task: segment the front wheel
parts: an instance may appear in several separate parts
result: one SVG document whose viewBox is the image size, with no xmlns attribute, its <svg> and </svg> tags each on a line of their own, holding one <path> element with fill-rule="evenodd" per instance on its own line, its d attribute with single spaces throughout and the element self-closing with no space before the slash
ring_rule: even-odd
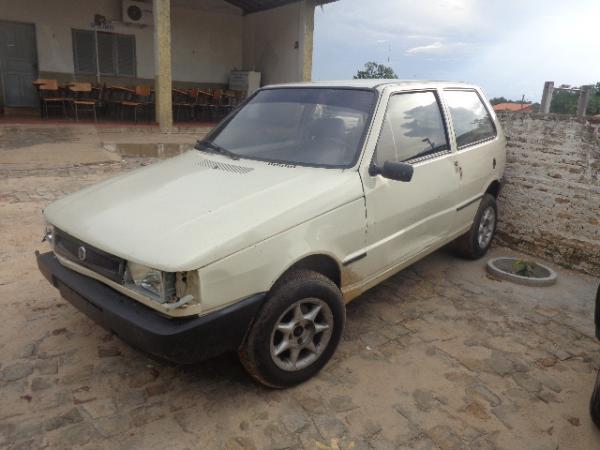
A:
<svg viewBox="0 0 600 450">
<path fill-rule="evenodd" d="M 319 273 L 306 270 L 297 270 L 288 274 L 274 286 L 263 308 L 254 322 L 240 351 L 240 360 L 250 375 L 260 382 L 270 387 L 283 388 L 298 384 L 312 377 L 328 362 L 338 345 L 345 323 L 345 308 L 341 293 L 335 283 Z"/>
<path fill-rule="evenodd" d="M 600 369 L 597 374 L 594 389 L 590 400 L 589 409 L 591 417 L 596 427 L 600 429 Z"/>
<path fill-rule="evenodd" d="M 453 243 L 452 247 L 455 253 L 460 256 L 469 259 L 478 259 L 485 255 L 491 245 L 497 226 L 497 207 L 495 197 L 489 194 L 485 194 L 482 199 L 470 230 L 465 234 L 456 239 Z"/>
</svg>

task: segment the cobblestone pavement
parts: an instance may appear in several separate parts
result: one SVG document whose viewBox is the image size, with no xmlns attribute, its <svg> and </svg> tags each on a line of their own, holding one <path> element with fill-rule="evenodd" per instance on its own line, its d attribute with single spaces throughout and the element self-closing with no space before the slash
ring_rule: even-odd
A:
<svg viewBox="0 0 600 450">
<path fill-rule="evenodd" d="M 42 229 L 41 208 L 52 200 L 91 183 L 144 163 L 140 160 L 46 170 L 0 171 L 0 263 L 0 448 L 177 449 L 192 448 L 221 449 L 306 448 L 331 449 L 532 449 L 600 449 L 600 433 L 593 428 L 586 409 L 596 370 L 600 365 L 600 344 L 593 339 L 592 304 L 597 280 L 559 268 L 560 282 L 554 287 L 541 289 L 520 287 L 486 277 L 483 261 L 463 262 L 441 250 L 363 295 L 348 306 L 348 322 L 342 343 L 330 364 L 314 379 L 293 389 L 278 392 L 258 386 L 246 376 L 233 354 L 190 367 L 173 366 L 151 360 L 100 328 L 64 301 L 37 271 L 32 252 L 45 246 L 39 243 Z M 493 254 L 507 254 L 507 249 L 495 248 Z"/>
</svg>

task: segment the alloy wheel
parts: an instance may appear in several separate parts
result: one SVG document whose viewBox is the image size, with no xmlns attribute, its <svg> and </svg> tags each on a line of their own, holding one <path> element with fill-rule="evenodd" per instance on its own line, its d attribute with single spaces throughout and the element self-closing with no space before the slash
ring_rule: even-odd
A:
<svg viewBox="0 0 600 450">
<path fill-rule="evenodd" d="M 326 349 L 332 334 L 334 323 L 333 314 L 327 303 L 322 300 L 314 298 L 306 298 L 293 303 L 279 318 L 271 334 L 270 347 L 270 352 L 273 362 L 281 369 L 287 371 L 296 371 L 304 369 L 316 361 Z"/>
<path fill-rule="evenodd" d="M 490 243 L 492 239 L 495 229 L 496 225 L 496 214 L 494 208 L 489 205 L 483 212 L 481 219 L 479 224 L 477 237 L 479 246 L 481 249 L 485 249 Z"/>
</svg>

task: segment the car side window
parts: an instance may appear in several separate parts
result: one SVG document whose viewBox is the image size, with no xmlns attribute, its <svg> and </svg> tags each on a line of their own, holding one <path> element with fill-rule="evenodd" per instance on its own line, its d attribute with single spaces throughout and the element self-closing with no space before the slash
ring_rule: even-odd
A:
<svg viewBox="0 0 600 450">
<path fill-rule="evenodd" d="M 496 129 L 488 111 L 476 91 L 462 90 L 445 90 L 444 95 L 451 115 L 456 137 L 457 145 L 459 149 L 490 139 L 496 136 Z"/>
<path fill-rule="evenodd" d="M 385 118 L 376 148 L 375 159 L 376 164 L 381 166 L 385 161 L 404 162 L 412 162 L 443 152 L 449 151 L 449 148 L 445 126 L 437 97 L 434 92 L 429 91 L 425 92 L 411 92 L 392 95 L 389 100 Z"/>
</svg>

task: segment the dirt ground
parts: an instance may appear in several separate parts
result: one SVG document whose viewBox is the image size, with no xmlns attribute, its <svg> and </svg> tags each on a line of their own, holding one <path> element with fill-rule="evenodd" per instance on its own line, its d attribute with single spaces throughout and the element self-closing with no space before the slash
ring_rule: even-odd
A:
<svg viewBox="0 0 600 450">
<path fill-rule="evenodd" d="M 511 450 L 600 449 L 600 433 L 593 426 L 586 409 L 597 369 L 600 365 L 600 344 L 593 338 L 593 300 L 598 280 L 558 267 L 559 283 L 551 288 L 528 288 L 490 279 L 484 272 L 485 261 L 467 262 L 456 259 L 445 251 L 437 252 L 356 299 L 348 307 L 347 329 L 335 357 L 317 377 L 298 387 L 281 391 L 266 389 L 250 380 L 232 354 L 189 367 L 168 365 L 150 359 L 101 329 L 57 295 L 57 291 L 37 272 L 33 251 L 47 249 L 40 241 L 43 225 L 40 209 L 53 200 L 102 179 L 149 162 L 142 160 L 109 160 L 84 164 L 44 167 L 2 164 L 0 150 L 0 399 L 0 448 L 173 449 L 283 449 L 287 448 L 330 449 L 498 449 Z M 493 248 L 492 255 L 515 253 L 504 248 Z"/>
</svg>

